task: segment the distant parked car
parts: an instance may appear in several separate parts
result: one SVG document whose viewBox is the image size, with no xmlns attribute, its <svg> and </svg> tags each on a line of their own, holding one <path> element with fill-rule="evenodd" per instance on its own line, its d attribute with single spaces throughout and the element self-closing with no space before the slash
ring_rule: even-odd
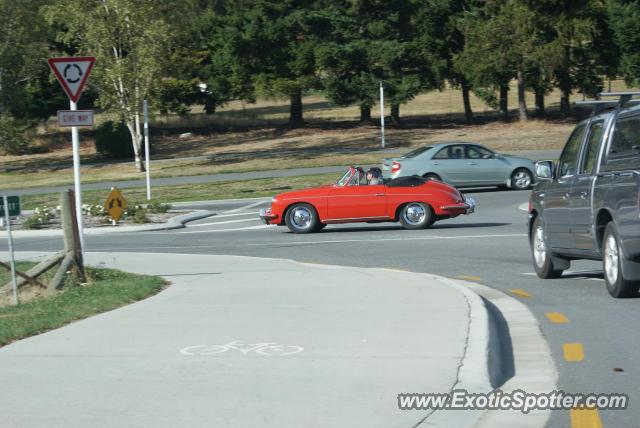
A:
<svg viewBox="0 0 640 428">
<path fill-rule="evenodd" d="M 449 142 L 420 147 L 398 158 L 384 159 L 382 167 L 385 176 L 392 178 L 415 175 L 438 180 L 457 187 L 492 186 L 507 187 L 519 190 L 529 189 L 533 183 L 534 161 L 525 158 L 508 155 L 499 154 L 479 144 L 464 142 Z"/>
</svg>

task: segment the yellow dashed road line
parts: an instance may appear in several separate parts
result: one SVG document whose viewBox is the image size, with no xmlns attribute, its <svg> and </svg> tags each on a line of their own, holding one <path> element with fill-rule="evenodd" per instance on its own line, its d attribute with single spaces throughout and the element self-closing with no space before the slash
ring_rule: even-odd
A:
<svg viewBox="0 0 640 428">
<path fill-rule="evenodd" d="M 545 314 L 549 320 L 553 323 L 559 324 L 564 323 L 568 323 L 569 321 L 567 317 L 561 313 L 553 312 L 551 313 L 547 313 Z"/>
<path fill-rule="evenodd" d="M 512 289 L 508 291 L 517 296 L 525 298 L 532 298 L 533 296 L 524 290 L 522 289 Z"/>
<path fill-rule="evenodd" d="M 477 276 L 470 276 L 462 275 L 460 276 L 456 276 L 457 279 L 472 281 L 478 282 L 481 281 L 482 278 Z"/>
<path fill-rule="evenodd" d="M 576 362 L 584 360 L 584 351 L 582 343 L 564 343 L 563 346 L 564 357 L 566 361 L 571 362 Z"/>
<path fill-rule="evenodd" d="M 602 423 L 597 408 L 583 408 L 575 408 L 570 410 L 571 428 L 604 428 Z"/>
</svg>

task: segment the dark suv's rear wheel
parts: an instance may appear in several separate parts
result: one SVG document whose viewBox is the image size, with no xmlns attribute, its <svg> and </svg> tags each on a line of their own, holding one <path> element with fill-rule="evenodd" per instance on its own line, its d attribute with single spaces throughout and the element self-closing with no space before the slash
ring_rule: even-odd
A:
<svg viewBox="0 0 640 428">
<path fill-rule="evenodd" d="M 604 234 L 602 251 L 604 276 L 606 287 L 611 296 L 617 298 L 625 298 L 637 296 L 640 285 L 640 281 L 630 281 L 624 278 L 622 266 L 624 262 L 624 256 L 620 247 L 618 237 L 613 223 L 609 223 L 606 228 Z"/>
<path fill-rule="evenodd" d="M 531 248 L 534 267 L 537 276 L 544 279 L 557 278 L 561 276 L 564 269 L 568 268 L 568 261 L 553 257 L 546 243 L 546 234 L 543 223 L 538 216 L 534 221 L 532 228 L 531 239 Z M 561 266 L 563 264 L 566 266 Z"/>
</svg>

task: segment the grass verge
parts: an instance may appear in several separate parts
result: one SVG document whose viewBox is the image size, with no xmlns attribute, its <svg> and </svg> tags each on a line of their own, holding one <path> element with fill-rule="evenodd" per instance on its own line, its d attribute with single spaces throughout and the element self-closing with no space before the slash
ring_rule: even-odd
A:
<svg viewBox="0 0 640 428">
<path fill-rule="evenodd" d="M 109 269 L 87 268 L 87 274 L 92 281 L 87 285 L 70 284 L 57 294 L 51 297 L 41 297 L 19 305 L 0 308 L 0 347 L 14 341 L 60 327 L 73 321 L 89 317 L 93 315 L 115 309 L 124 305 L 143 299 L 160 291 L 165 285 L 165 281 L 158 277 L 137 275 Z M 9 275 L 5 272 L 0 272 L 0 283 L 6 283 Z M 27 269 L 35 263 L 17 263 L 20 269 Z"/>
<path fill-rule="evenodd" d="M 207 200 L 261 197 L 269 197 L 281 192 L 326 184 L 334 183 L 339 177 L 339 173 L 325 174 L 236 181 L 230 181 L 211 183 L 153 187 L 152 192 L 154 200 L 166 202 L 173 202 Z M 59 193 L 38 195 L 26 195 L 22 197 L 23 209 L 29 210 L 42 205 L 55 206 L 59 205 Z M 130 205 L 146 201 L 146 187 L 120 189 Z M 98 191 L 83 191 L 83 202 L 88 203 L 94 203 L 103 204 L 110 190 L 106 189 Z"/>
</svg>

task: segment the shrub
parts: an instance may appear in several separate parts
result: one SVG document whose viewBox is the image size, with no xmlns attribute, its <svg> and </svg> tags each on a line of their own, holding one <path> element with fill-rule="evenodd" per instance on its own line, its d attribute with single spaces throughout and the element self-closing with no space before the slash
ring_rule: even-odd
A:
<svg viewBox="0 0 640 428">
<path fill-rule="evenodd" d="M 150 212 L 153 213 L 165 213 L 169 210 L 171 209 L 171 205 L 166 203 L 163 203 L 159 201 L 156 200 L 152 200 L 147 203 L 146 209 Z"/>
<path fill-rule="evenodd" d="M 142 205 L 138 204 L 128 205 L 123 214 L 124 217 L 134 217 L 138 211 L 144 211 L 146 212 L 145 208 Z"/>
<path fill-rule="evenodd" d="M 133 222 L 136 223 L 148 223 L 149 221 L 146 214 L 146 210 L 142 209 L 136 211 L 133 217 Z"/>
<path fill-rule="evenodd" d="M 7 115 L 0 115 L 0 151 L 9 154 L 23 154 L 29 151 L 29 145 L 24 136 L 25 127 L 11 116 Z"/>
<path fill-rule="evenodd" d="M 28 229 L 37 229 L 49 223 L 49 221 L 55 217 L 55 211 L 49 207 L 45 205 L 46 206 L 36 207 L 34 210 L 33 215 L 27 218 L 23 223 L 23 228 Z"/>
<path fill-rule="evenodd" d="M 82 209 L 83 215 L 87 216 L 96 217 L 100 217 L 107 216 L 108 213 L 104 206 L 97 203 L 93 204 L 83 204 Z"/>
<path fill-rule="evenodd" d="M 112 121 L 107 121 L 101 125 L 96 129 L 95 144 L 97 152 L 111 158 L 133 158 L 134 154 L 131 140 L 131 136 L 128 129 L 123 122 L 115 123 Z"/>
</svg>

